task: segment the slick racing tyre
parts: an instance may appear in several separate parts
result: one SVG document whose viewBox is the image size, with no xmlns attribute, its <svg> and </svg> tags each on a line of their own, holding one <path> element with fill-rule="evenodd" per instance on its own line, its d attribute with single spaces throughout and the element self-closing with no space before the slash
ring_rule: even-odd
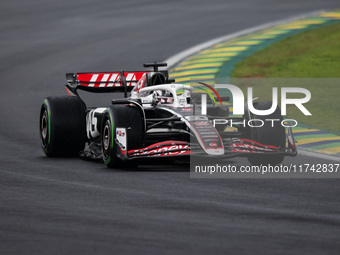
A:
<svg viewBox="0 0 340 255">
<path fill-rule="evenodd" d="M 131 161 L 125 160 L 121 155 L 127 154 L 129 150 L 143 148 L 143 139 L 145 131 L 144 128 L 144 122 L 141 110 L 135 106 L 127 105 L 113 105 L 108 108 L 104 114 L 101 135 L 101 139 L 102 155 L 104 163 L 110 168 L 126 168 L 124 167 L 132 168 L 137 166 L 136 161 Z M 119 137 L 116 136 L 122 135 L 125 136 L 126 144 L 118 144 Z"/>
<path fill-rule="evenodd" d="M 266 145 L 270 145 L 282 148 L 284 148 L 286 144 L 286 139 L 285 128 L 281 125 L 281 121 L 283 120 L 280 109 L 277 105 L 276 111 L 271 114 L 263 116 L 257 115 L 250 113 L 247 106 L 245 107 L 246 117 L 247 121 L 251 119 L 258 119 L 263 120 L 264 124 L 262 127 L 249 127 L 249 138 L 261 144 Z M 253 165 L 269 165 L 276 165 L 282 163 L 285 155 L 279 154 L 281 155 L 268 154 L 256 153 L 256 154 L 248 156 L 248 161 Z M 272 106 L 272 102 L 254 102 L 254 108 L 258 110 L 267 110 Z M 275 121 L 272 128 L 272 121 L 265 121 L 265 119 L 275 119 L 280 121 Z M 254 120 L 252 125 L 257 126 L 262 123 L 257 123 Z"/>
<path fill-rule="evenodd" d="M 40 113 L 40 139 L 42 148 L 46 155 L 52 157 L 76 156 L 84 148 L 86 137 L 86 108 L 83 102 L 78 97 L 72 96 L 59 96 L 57 97 L 47 97 L 43 102 Z"/>
</svg>

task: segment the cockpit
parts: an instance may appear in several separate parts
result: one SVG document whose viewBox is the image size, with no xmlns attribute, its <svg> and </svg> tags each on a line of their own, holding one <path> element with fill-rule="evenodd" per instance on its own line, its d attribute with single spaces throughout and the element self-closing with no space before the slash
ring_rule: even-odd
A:
<svg viewBox="0 0 340 255">
<path fill-rule="evenodd" d="M 143 104 L 150 104 L 150 106 L 159 105 L 167 105 L 175 107 L 188 107 L 190 104 L 190 91 L 193 89 L 189 86 L 180 84 L 162 84 L 164 85 L 159 85 L 142 88 L 136 96 L 141 99 Z"/>
</svg>

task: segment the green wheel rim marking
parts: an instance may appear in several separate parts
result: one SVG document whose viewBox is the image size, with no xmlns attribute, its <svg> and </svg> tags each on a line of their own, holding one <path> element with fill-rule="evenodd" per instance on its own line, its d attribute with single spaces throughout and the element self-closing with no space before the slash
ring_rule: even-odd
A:
<svg viewBox="0 0 340 255">
<path fill-rule="evenodd" d="M 114 136 L 113 135 L 114 133 L 113 128 L 114 130 L 113 125 L 112 116 L 109 112 L 111 124 L 111 148 L 113 148 Z"/>
<path fill-rule="evenodd" d="M 109 155 L 109 158 L 104 162 L 106 166 L 107 165 L 111 162 L 111 157 Z"/>
</svg>

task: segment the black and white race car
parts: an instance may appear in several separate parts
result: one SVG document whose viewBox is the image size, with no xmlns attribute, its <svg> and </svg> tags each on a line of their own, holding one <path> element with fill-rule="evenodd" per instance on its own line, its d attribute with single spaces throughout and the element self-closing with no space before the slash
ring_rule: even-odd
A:
<svg viewBox="0 0 340 255">
<path fill-rule="evenodd" d="M 228 158 L 238 156 L 246 156 L 251 164 L 280 164 L 286 156 L 296 156 L 295 142 L 290 128 L 286 128 L 280 125 L 282 118 L 279 107 L 268 118 L 281 120 L 276 123 L 266 123 L 260 127 L 243 125 L 252 118 L 261 121 L 262 116 L 255 116 L 246 109 L 244 116 L 229 116 L 229 108 L 225 105 L 195 93 L 192 86 L 178 84 L 169 78 L 167 71 L 158 71 L 159 66 L 166 66 L 165 63 L 144 64 L 144 67 L 153 67 L 153 71 L 127 71 L 104 73 L 68 73 L 66 88 L 69 96 L 47 97 L 42 104 L 40 115 L 40 134 L 42 148 L 46 155 L 50 157 L 79 155 L 86 158 L 96 159 L 101 158 L 108 167 L 120 167 L 138 162 L 138 159 L 149 159 L 167 157 L 180 157 L 193 155 Z M 97 93 L 124 92 L 124 98 L 112 100 L 111 105 L 102 107 L 88 108 L 78 94 L 77 90 L 82 90 Z M 271 106 L 271 102 L 260 102 L 253 105 L 258 109 L 267 109 Z M 205 98 L 206 110 L 202 111 L 201 98 Z M 203 83 L 201 85 L 215 91 L 213 87 Z M 232 130 L 228 123 L 234 123 Z"/>
</svg>

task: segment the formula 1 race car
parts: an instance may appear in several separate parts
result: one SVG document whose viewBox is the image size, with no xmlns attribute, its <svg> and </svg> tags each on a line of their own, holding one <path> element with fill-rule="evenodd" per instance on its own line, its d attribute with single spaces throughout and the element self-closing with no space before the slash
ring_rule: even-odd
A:
<svg viewBox="0 0 340 255">
<path fill-rule="evenodd" d="M 262 122 L 263 116 L 254 116 L 245 105 L 245 116 L 229 116 L 229 107 L 221 102 L 229 99 L 220 97 L 212 85 L 201 83 L 201 85 L 214 92 L 218 99 L 209 97 L 203 97 L 201 93 L 194 93 L 194 87 L 176 83 L 170 78 L 167 71 L 157 69 L 167 64 L 156 63 L 144 64 L 144 67 L 153 67 L 153 71 L 125 71 L 105 73 L 66 73 L 67 82 L 66 87 L 69 96 L 47 97 L 43 102 L 40 114 L 40 131 L 41 143 L 43 150 L 47 156 L 72 156 L 79 155 L 84 158 L 97 159 L 102 158 L 107 167 L 122 167 L 126 165 L 132 165 L 142 159 L 189 156 L 193 155 L 228 158 L 239 156 L 246 156 L 251 164 L 280 164 L 286 156 L 296 156 L 296 147 L 291 128 L 286 128 L 279 123 L 283 121 L 279 107 L 266 118 L 281 120 L 274 123 Z M 124 99 L 112 99 L 111 105 L 102 107 L 88 108 L 78 94 L 78 90 L 82 90 L 95 93 L 106 92 L 124 92 Z M 267 109 L 271 107 L 271 102 L 260 102 L 253 105 L 258 109 Z M 263 125 L 244 125 L 248 120 L 260 121 Z M 204 112 L 199 104 L 204 102 L 207 106 Z M 224 121 L 216 126 L 215 119 Z M 234 123 L 232 131 L 229 123 Z"/>
</svg>

